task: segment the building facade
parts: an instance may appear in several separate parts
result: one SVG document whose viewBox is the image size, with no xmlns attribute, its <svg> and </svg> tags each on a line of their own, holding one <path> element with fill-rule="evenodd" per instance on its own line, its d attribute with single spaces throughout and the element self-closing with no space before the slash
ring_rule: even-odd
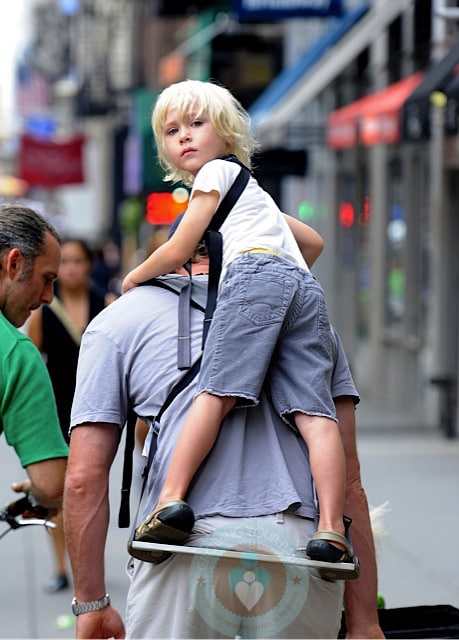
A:
<svg viewBox="0 0 459 640">
<path fill-rule="evenodd" d="M 63 3 L 51 0 L 37 3 L 39 34 L 58 28 L 60 38 L 35 38 L 33 69 L 46 77 L 51 93 L 49 104 L 62 127 L 86 133 L 92 161 L 85 188 L 92 201 L 79 209 L 93 212 L 97 234 L 120 234 L 126 202 L 136 199 L 144 216 L 150 193 L 165 190 L 157 169 L 149 119 L 155 96 L 164 85 L 188 77 L 219 80 L 233 91 L 252 115 L 254 129 L 263 149 L 257 161 L 259 177 L 285 210 L 315 227 L 325 238 L 325 250 L 314 269 L 325 289 L 333 323 L 340 331 L 361 395 L 380 405 L 406 408 L 420 424 L 438 425 L 444 413 L 452 436 L 458 427 L 457 395 L 459 359 L 458 326 L 459 94 L 459 44 L 458 11 L 444 0 L 358 0 L 323 2 L 218 1 L 84 0 Z M 61 54 L 56 58 L 49 47 L 58 42 Z M 69 200 L 74 201 L 78 194 L 70 188 Z M 137 219 L 128 230 L 136 232 Z"/>
</svg>

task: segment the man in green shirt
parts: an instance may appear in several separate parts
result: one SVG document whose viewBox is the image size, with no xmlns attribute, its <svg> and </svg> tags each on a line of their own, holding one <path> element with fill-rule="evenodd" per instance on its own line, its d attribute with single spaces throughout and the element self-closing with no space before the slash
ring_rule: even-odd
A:
<svg viewBox="0 0 459 640">
<path fill-rule="evenodd" d="M 53 297 L 53 284 L 57 276 L 60 259 L 60 241 L 57 232 L 43 217 L 30 208 L 17 205 L 0 205 L 0 433 L 4 432 L 8 444 L 13 447 L 28 475 L 27 479 L 12 486 L 14 490 L 30 493 L 34 501 L 48 508 L 58 508 L 61 502 L 68 450 L 60 429 L 53 391 L 45 365 L 39 352 L 28 337 L 17 329 L 25 323 L 31 312 L 42 304 L 49 304 Z"/>
</svg>

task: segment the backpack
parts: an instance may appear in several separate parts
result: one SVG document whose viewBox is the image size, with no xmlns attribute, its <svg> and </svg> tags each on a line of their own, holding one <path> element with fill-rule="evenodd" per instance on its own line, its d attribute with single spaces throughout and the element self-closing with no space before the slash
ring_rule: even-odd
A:
<svg viewBox="0 0 459 640">
<path fill-rule="evenodd" d="M 154 420 L 156 427 L 151 443 L 148 458 L 142 473 L 143 480 L 140 501 L 145 490 L 149 473 L 156 449 L 156 442 L 161 416 L 178 394 L 190 384 L 200 370 L 202 356 L 191 366 L 191 354 L 189 312 L 191 305 L 205 312 L 202 339 L 202 351 L 203 351 L 216 303 L 222 264 L 222 237 L 219 229 L 245 188 L 250 177 L 250 171 L 233 156 L 227 156 L 227 160 L 237 162 L 241 168 L 232 185 L 220 204 L 211 221 L 204 237 L 209 256 L 209 275 L 206 300 L 204 305 L 203 295 L 193 287 L 190 262 L 184 265 L 190 277 L 185 283 L 182 276 L 165 276 L 147 281 L 142 285 L 158 286 L 179 295 L 178 314 L 178 341 L 177 346 L 178 368 L 186 371 L 170 392 Z M 130 508 L 129 501 L 132 482 L 133 454 L 135 443 L 135 427 L 137 416 L 130 407 L 126 423 L 126 435 L 118 526 L 123 529 L 130 526 Z"/>
</svg>

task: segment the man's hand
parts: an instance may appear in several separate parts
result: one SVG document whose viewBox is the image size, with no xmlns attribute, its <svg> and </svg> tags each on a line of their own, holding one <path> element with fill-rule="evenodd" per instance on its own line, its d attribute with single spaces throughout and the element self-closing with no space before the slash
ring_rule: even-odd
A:
<svg viewBox="0 0 459 640">
<path fill-rule="evenodd" d="M 124 624 L 117 610 L 110 606 L 101 610 L 82 614 L 78 616 L 76 627 L 76 639 L 99 639 L 112 638 L 121 639 L 125 638 L 125 631 Z"/>
<path fill-rule="evenodd" d="M 12 490 L 17 493 L 24 492 L 22 493 L 28 494 L 30 493 L 32 486 L 31 480 L 29 479 L 24 479 L 24 480 L 12 484 L 11 487 Z"/>
<path fill-rule="evenodd" d="M 12 503 L 8 508 L 12 510 L 12 515 L 21 515 L 24 519 L 33 518 L 46 519 L 53 516 L 57 513 L 57 509 L 49 509 L 35 502 L 33 496 L 31 493 L 32 484 L 29 478 L 22 481 L 11 485 L 12 490 L 18 493 L 23 492 L 27 497 L 30 502 L 26 509 L 21 512 L 15 510 L 15 505 L 20 506 L 22 502 L 22 498 L 15 503 Z"/>
</svg>

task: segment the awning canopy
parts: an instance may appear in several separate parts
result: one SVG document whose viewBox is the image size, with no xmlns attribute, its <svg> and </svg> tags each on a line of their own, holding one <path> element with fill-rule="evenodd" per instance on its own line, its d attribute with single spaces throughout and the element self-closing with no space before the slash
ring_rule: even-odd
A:
<svg viewBox="0 0 459 640">
<path fill-rule="evenodd" d="M 423 74 L 419 72 L 391 85 L 385 89 L 360 99 L 331 113 L 327 123 L 327 143 L 329 147 L 338 150 L 350 148 L 359 144 L 366 146 L 378 144 L 393 144 L 400 141 L 400 110 L 407 98 L 422 81 Z"/>
<path fill-rule="evenodd" d="M 288 125 L 295 116 L 339 76 L 348 65 L 373 41 L 380 35 L 382 31 L 408 7 L 412 4 L 413 0 L 382 0 L 372 4 L 370 9 L 367 2 L 354 9 L 335 22 L 293 63 L 281 72 L 254 103 L 249 110 L 257 136 L 261 141 L 276 144 L 283 135 L 282 128 Z"/>
<path fill-rule="evenodd" d="M 430 139 L 430 96 L 435 91 L 442 91 L 453 98 L 455 91 L 454 79 L 457 74 L 457 66 L 459 62 L 459 42 L 453 46 L 445 57 L 439 62 L 431 66 L 425 73 L 423 81 L 408 98 L 402 108 L 402 139 L 406 141 L 421 141 Z M 457 122 L 454 128 L 457 132 Z M 449 109 L 447 105 L 447 114 Z"/>
<path fill-rule="evenodd" d="M 269 117 L 272 111 L 306 74 L 322 57 L 325 53 L 343 37 L 368 10 L 368 5 L 364 4 L 350 12 L 338 20 L 308 48 L 303 52 L 295 62 L 285 68 L 271 83 L 250 108 L 250 113 L 255 130 L 262 126 L 265 119 Z"/>
</svg>

